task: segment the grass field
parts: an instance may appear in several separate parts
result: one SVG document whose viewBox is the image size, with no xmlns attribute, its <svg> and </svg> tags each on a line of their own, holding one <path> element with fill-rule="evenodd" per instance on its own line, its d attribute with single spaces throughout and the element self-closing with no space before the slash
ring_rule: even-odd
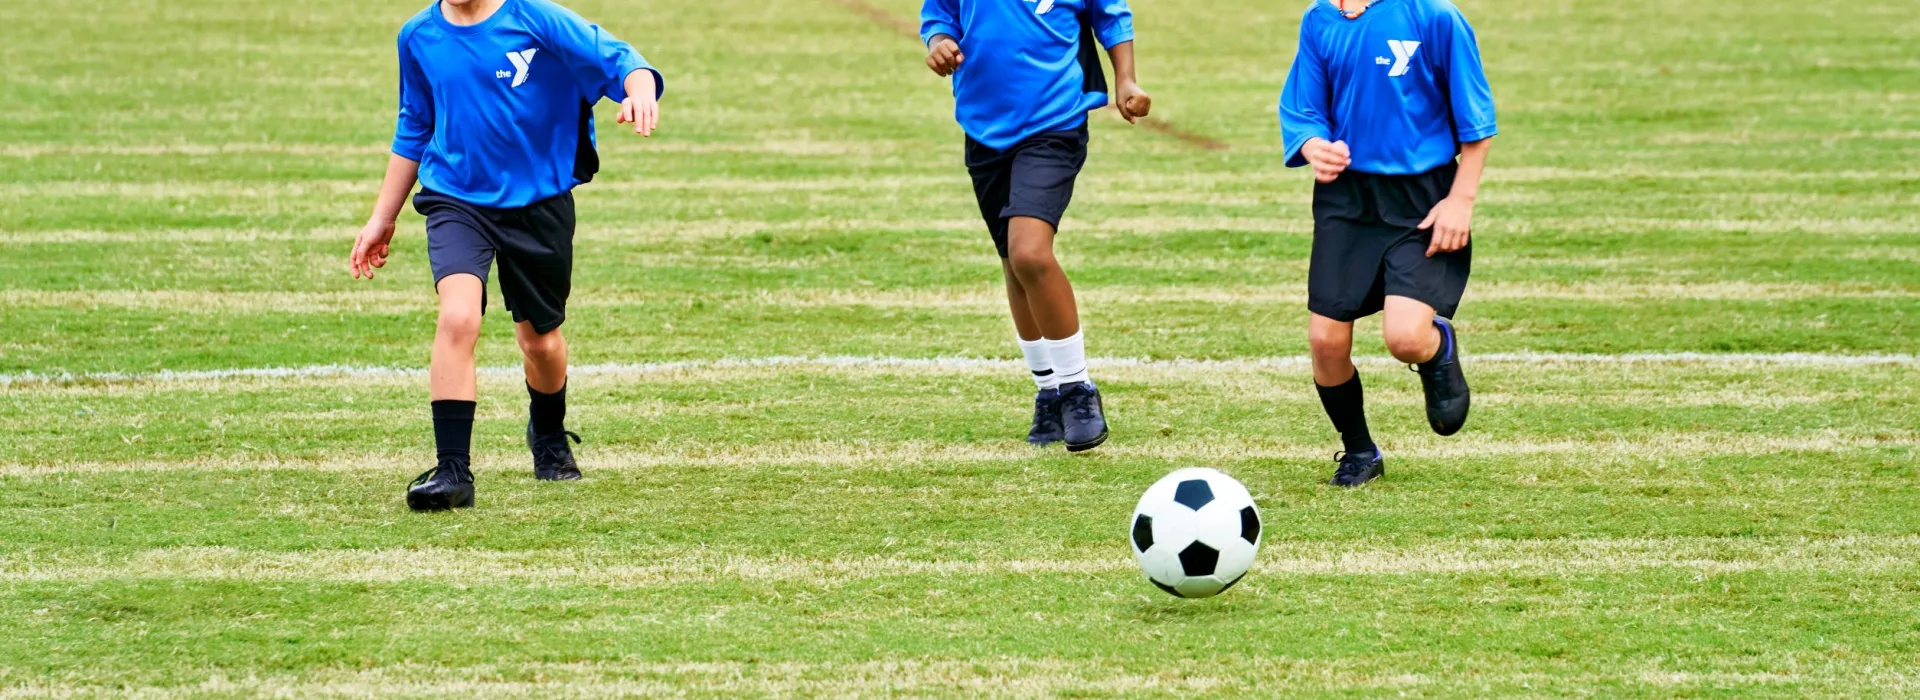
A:
<svg viewBox="0 0 1920 700">
<path fill-rule="evenodd" d="M 1501 106 L 1502 132 L 1477 214 L 1477 275 L 1461 315 L 1477 409 L 1467 433 L 1442 440 L 1424 429 L 1415 377 L 1384 360 L 1375 323 L 1360 344 L 1375 432 L 1391 454 L 1388 479 L 1353 493 L 1322 488 L 1335 446 L 1304 368 L 1308 177 L 1281 167 L 1274 107 L 1303 2 L 1136 0 L 1143 79 L 1164 129 L 1131 128 L 1105 113 L 1060 248 L 1076 284 L 1117 436 L 1090 456 L 1034 451 L 1020 442 L 1031 389 L 1016 361 L 990 247 L 973 212 L 947 89 L 921 66 L 911 0 L 571 2 L 643 50 L 668 76 L 662 133 L 644 143 L 602 118 L 602 178 L 581 190 L 572 395 L 586 481 L 536 485 L 519 439 L 524 406 L 509 327 L 496 315 L 483 338 L 478 509 L 423 517 L 404 511 L 403 485 L 430 462 L 423 372 L 434 306 L 418 216 L 403 216 L 394 262 L 371 284 L 350 279 L 344 257 L 372 199 L 392 127 L 394 31 L 420 0 L 42 0 L 0 8 L 0 697 L 153 696 L 768 694 L 1888 696 L 1920 694 L 1920 359 L 1920 3 L 1468 1 Z M 1168 469 L 1212 465 L 1243 479 L 1263 505 L 1268 537 L 1252 576 L 1221 599 L 1176 601 L 1142 581 L 1127 552 L 1124 523 L 1139 493 Z"/>
</svg>

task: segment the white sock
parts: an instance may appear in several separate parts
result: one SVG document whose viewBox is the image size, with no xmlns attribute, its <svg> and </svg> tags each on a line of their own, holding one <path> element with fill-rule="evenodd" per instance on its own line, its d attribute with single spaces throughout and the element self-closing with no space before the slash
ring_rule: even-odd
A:
<svg viewBox="0 0 1920 700">
<path fill-rule="evenodd" d="M 1077 332 L 1068 338 L 1056 340 L 1048 339 L 1044 341 L 1054 370 L 1055 380 L 1058 385 L 1088 381 L 1088 373 L 1082 332 Z"/>
<path fill-rule="evenodd" d="M 1057 385 L 1052 362 L 1045 340 L 1033 340 L 1017 339 L 1032 378 L 1038 388 L 1043 390 Z"/>
</svg>

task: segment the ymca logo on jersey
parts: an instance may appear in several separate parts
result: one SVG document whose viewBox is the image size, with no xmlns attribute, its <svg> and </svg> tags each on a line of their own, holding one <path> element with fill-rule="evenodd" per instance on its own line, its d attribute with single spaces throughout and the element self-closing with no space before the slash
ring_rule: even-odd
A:
<svg viewBox="0 0 1920 700">
<path fill-rule="evenodd" d="M 1399 77 L 1409 72 L 1411 59 L 1422 42 L 1407 40 L 1391 40 L 1387 42 L 1395 58 L 1391 61 L 1384 57 L 1376 57 L 1376 65 L 1390 65 L 1388 77 Z"/>
<path fill-rule="evenodd" d="M 533 48 L 522 51 L 508 53 L 507 56 L 515 69 L 511 72 L 503 70 L 496 71 L 496 77 L 501 79 L 512 78 L 511 87 L 517 88 L 527 81 L 531 62 L 539 49 Z"/>
<path fill-rule="evenodd" d="M 1037 0 L 1037 6 L 1035 10 L 1035 15 L 1046 15 L 1055 5 L 1055 0 Z M 1025 2 L 1032 3 L 1036 2 L 1036 0 L 1024 0 Z"/>
</svg>

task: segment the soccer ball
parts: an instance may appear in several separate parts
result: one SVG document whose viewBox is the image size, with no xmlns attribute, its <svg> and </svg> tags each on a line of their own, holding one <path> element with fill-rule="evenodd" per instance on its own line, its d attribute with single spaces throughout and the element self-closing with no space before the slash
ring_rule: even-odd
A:
<svg viewBox="0 0 1920 700">
<path fill-rule="evenodd" d="M 1140 500 L 1130 523 L 1130 540 L 1139 565 L 1153 584 L 1172 595 L 1189 599 L 1215 596 L 1237 583 L 1249 570 L 1257 551 L 1262 530 L 1259 512 L 1248 490 L 1232 477 L 1211 468 L 1185 468 L 1174 471 L 1150 487 Z"/>
</svg>

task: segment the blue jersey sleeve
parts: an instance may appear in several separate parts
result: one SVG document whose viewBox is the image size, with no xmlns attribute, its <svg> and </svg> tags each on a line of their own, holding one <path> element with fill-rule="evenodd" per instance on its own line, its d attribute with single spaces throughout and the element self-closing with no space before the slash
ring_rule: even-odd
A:
<svg viewBox="0 0 1920 700">
<path fill-rule="evenodd" d="M 1487 79 L 1474 32 L 1459 9 L 1448 4 L 1444 11 L 1435 14 L 1431 35 L 1446 44 L 1435 56 L 1443 56 L 1447 63 L 1434 73 L 1444 80 L 1443 88 L 1448 97 L 1456 140 L 1461 143 L 1470 143 L 1490 138 L 1498 133 L 1495 106 L 1490 86 Z"/>
<path fill-rule="evenodd" d="M 1133 14 L 1125 0 L 1089 0 L 1088 15 L 1095 35 L 1102 46 L 1110 49 L 1116 45 L 1134 40 Z"/>
<path fill-rule="evenodd" d="M 397 41 L 399 62 L 399 106 L 394 138 L 391 148 L 392 153 L 417 162 L 421 160 L 433 135 L 435 119 L 435 109 L 425 73 L 413 55 L 409 45 L 412 26 L 402 30 Z"/>
<path fill-rule="evenodd" d="M 942 34 L 952 37 L 958 42 L 962 37 L 957 18 L 957 0 L 924 0 L 921 13 L 921 37 L 923 44 L 930 45 L 933 37 Z"/>
<path fill-rule="evenodd" d="M 616 102 L 624 101 L 627 95 L 624 83 L 628 75 L 638 70 L 648 70 L 654 74 L 656 85 L 656 98 L 664 93 L 664 79 L 630 44 L 616 38 L 600 26 L 590 22 L 571 10 L 549 2 L 532 2 L 533 12 L 539 18 L 545 41 L 557 52 L 573 74 L 582 92 L 583 100 L 596 101 L 603 96 Z"/>
<path fill-rule="evenodd" d="M 1309 29 L 1312 17 L 1303 18 L 1297 51 L 1281 92 L 1278 109 L 1287 167 L 1302 167 L 1309 163 L 1300 153 L 1305 143 L 1313 138 L 1331 139 L 1331 124 L 1328 117 L 1331 91 L 1324 64 L 1314 49 L 1312 35 Z"/>
</svg>

